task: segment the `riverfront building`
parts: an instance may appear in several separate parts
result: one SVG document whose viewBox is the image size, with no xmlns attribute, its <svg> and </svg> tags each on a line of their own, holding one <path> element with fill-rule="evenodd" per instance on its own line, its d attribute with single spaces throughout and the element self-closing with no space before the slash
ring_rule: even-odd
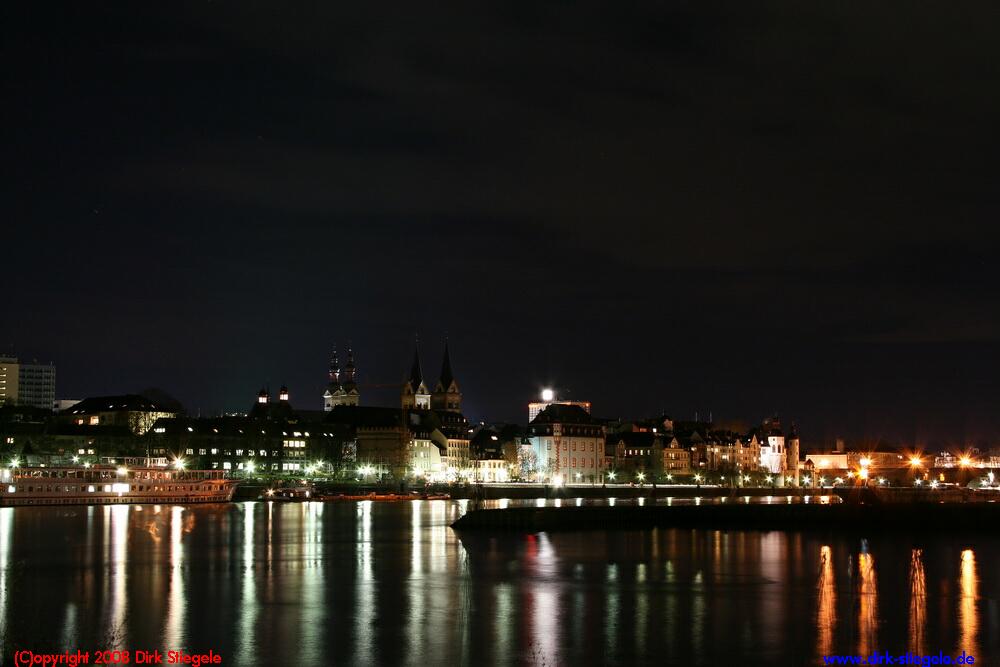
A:
<svg viewBox="0 0 1000 667">
<path fill-rule="evenodd" d="M 568 482 L 597 482 L 602 480 L 605 470 L 605 452 L 606 434 L 605 427 L 580 406 L 554 403 L 547 406 L 528 426 L 528 439 L 534 458 L 534 472 L 538 481 L 557 480 Z"/>
</svg>

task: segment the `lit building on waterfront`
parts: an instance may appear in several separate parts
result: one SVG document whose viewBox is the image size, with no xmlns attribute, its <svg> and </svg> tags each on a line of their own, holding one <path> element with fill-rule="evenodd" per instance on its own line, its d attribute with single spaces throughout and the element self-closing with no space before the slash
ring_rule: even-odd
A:
<svg viewBox="0 0 1000 667">
<path fill-rule="evenodd" d="M 578 405 L 552 402 L 528 425 L 527 435 L 534 458 L 534 472 L 538 481 L 589 482 L 601 481 L 605 468 L 605 426 L 594 419 L 587 410 Z"/>
</svg>

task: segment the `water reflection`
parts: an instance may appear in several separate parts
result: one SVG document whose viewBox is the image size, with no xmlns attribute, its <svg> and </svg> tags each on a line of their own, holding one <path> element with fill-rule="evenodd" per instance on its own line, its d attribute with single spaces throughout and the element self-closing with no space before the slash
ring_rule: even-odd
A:
<svg viewBox="0 0 1000 667">
<path fill-rule="evenodd" d="M 940 647 L 989 653 L 1000 641 L 1000 627 L 979 605 L 1000 596 L 1000 580 L 979 566 L 1000 559 L 1000 540 L 985 536 L 963 551 L 947 540 L 924 542 L 920 550 L 898 537 L 874 536 L 857 549 L 857 540 L 807 532 L 672 529 L 502 534 L 457 534 L 448 526 L 463 511 L 456 501 L 366 503 L 243 503 L 214 507 L 106 507 L 48 511 L 44 508 L 0 509 L 0 629 L 9 644 L 72 647 L 119 635 L 123 645 L 215 649 L 231 665 L 295 664 L 582 664 L 595 661 L 618 664 L 723 664 L 738 654 L 759 662 L 799 664 L 805 655 L 907 650 L 922 654 Z"/>
<path fill-rule="evenodd" d="M 303 503 L 305 512 L 302 538 L 304 542 L 304 560 L 301 587 L 301 618 L 299 623 L 300 639 L 299 659 L 305 664 L 322 662 L 323 654 L 322 636 L 325 625 L 325 605 L 323 599 L 325 584 L 325 569 L 322 565 L 323 551 L 323 534 L 324 530 L 323 517 L 324 503 L 318 502 Z"/>
<path fill-rule="evenodd" d="M 185 610 L 187 599 L 185 594 L 183 568 L 184 559 L 182 539 L 184 534 L 183 517 L 184 507 L 175 506 L 170 509 L 170 572 L 169 593 L 166 624 L 164 635 L 164 645 L 169 648 L 183 647 L 184 624 Z"/>
<path fill-rule="evenodd" d="M 976 561 L 974 553 L 971 549 L 965 549 L 961 555 L 960 588 L 958 615 L 960 634 L 956 653 L 964 651 L 969 654 L 977 656 L 981 655 L 978 646 L 979 620 L 977 607 L 978 595 L 978 579 L 976 569 Z"/>
<path fill-rule="evenodd" d="M 858 634 L 857 653 L 861 655 L 871 655 L 878 647 L 878 591 L 874 557 L 868 550 L 867 541 L 862 540 L 862 552 L 858 556 L 858 574 L 859 578 L 858 601 Z"/>
<path fill-rule="evenodd" d="M 355 577 L 355 659 L 362 664 L 374 664 L 374 646 L 373 625 L 375 614 L 376 583 L 373 574 L 373 548 L 371 535 L 372 531 L 372 509 L 373 501 L 359 501 L 356 512 L 357 520 L 356 540 L 357 562 L 358 572 Z"/>
<path fill-rule="evenodd" d="M 127 631 L 126 623 L 128 602 L 126 592 L 128 574 L 127 561 L 129 528 L 128 523 L 129 513 L 131 508 L 128 504 L 105 507 L 105 523 L 109 525 L 112 536 L 110 540 L 111 552 L 108 562 L 110 590 L 109 598 L 110 600 L 109 621 L 105 644 L 108 648 L 121 650 L 126 647 Z"/>
<path fill-rule="evenodd" d="M 7 636 L 7 629 L 8 599 L 7 592 L 9 588 L 8 573 L 10 566 L 10 556 L 12 549 L 14 508 L 0 508 L 0 664 L 7 664 L 7 658 L 5 651 L 8 643 L 2 639 Z"/>
<path fill-rule="evenodd" d="M 837 618 L 836 613 L 836 588 L 832 550 L 830 546 L 825 545 L 820 548 L 820 573 L 817 588 L 817 628 L 818 632 L 817 655 L 822 656 L 833 654 L 833 641 Z"/>
<path fill-rule="evenodd" d="M 922 549 L 913 548 L 911 552 L 911 558 L 909 572 L 910 598 L 908 632 L 910 642 L 908 648 L 914 655 L 924 655 L 928 652 L 925 638 L 927 617 L 926 578 L 923 562 Z"/>
<path fill-rule="evenodd" d="M 255 627 L 257 618 L 258 608 L 255 574 L 255 509 L 258 503 L 246 502 L 242 504 L 242 526 L 243 530 L 242 555 L 242 572 L 238 610 L 238 622 L 239 634 L 243 638 L 238 655 L 240 664 L 250 664 L 257 649 Z M 270 515 L 270 504 L 267 505 Z"/>
</svg>

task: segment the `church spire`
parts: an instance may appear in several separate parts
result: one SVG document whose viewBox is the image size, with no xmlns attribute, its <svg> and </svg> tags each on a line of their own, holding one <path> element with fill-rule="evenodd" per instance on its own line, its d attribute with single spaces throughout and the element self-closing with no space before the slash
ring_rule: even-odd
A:
<svg viewBox="0 0 1000 667">
<path fill-rule="evenodd" d="M 354 385 L 356 381 L 355 379 L 356 369 L 354 361 L 353 350 L 349 343 L 348 352 L 348 359 L 344 371 L 344 385 Z"/>
<path fill-rule="evenodd" d="M 445 342 L 444 353 L 440 378 L 441 385 L 446 391 L 450 387 L 454 380 L 450 359 L 449 349 L 447 339 Z"/>
<path fill-rule="evenodd" d="M 460 412 L 462 397 L 458 384 L 454 376 L 451 364 L 449 346 L 446 338 L 440 377 L 436 385 L 432 399 L 432 408 L 440 410 L 445 410 L 451 412 Z"/>
<path fill-rule="evenodd" d="M 340 373 L 339 364 L 336 346 L 334 346 L 329 368 L 329 378 L 331 384 L 339 384 L 339 377 Z"/>
<path fill-rule="evenodd" d="M 419 352 L 417 347 L 415 345 L 413 361 L 410 373 L 410 384 L 415 394 L 423 383 L 422 372 L 419 357 Z"/>
</svg>

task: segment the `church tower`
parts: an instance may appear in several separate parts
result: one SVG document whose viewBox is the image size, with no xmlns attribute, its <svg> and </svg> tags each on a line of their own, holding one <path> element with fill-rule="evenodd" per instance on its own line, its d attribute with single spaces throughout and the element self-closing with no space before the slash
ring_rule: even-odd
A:
<svg viewBox="0 0 1000 667">
<path fill-rule="evenodd" d="M 461 404 L 462 396 L 452 371 L 448 344 L 446 339 L 440 378 L 436 384 L 431 402 L 433 409 L 453 412 L 461 412 Z"/>
<path fill-rule="evenodd" d="M 328 412 L 338 405 L 358 405 L 360 397 L 355 379 L 356 371 L 352 349 L 348 347 L 348 361 L 342 373 L 340 368 L 336 348 L 333 352 L 328 373 L 329 383 L 323 395 L 324 403 L 324 411 Z"/>
<path fill-rule="evenodd" d="M 423 380 L 418 350 L 415 347 L 413 362 L 410 373 L 410 377 L 404 384 L 402 389 L 401 400 L 403 409 L 429 409 L 431 406 L 431 396 Z"/>
<path fill-rule="evenodd" d="M 335 404 L 334 397 L 340 387 L 340 371 L 336 348 L 334 347 L 332 358 L 331 357 L 328 373 L 328 384 L 326 389 L 323 394 L 324 406 L 324 411 L 328 412 L 332 410 Z"/>
<path fill-rule="evenodd" d="M 342 380 L 340 387 L 341 392 L 339 405 L 346 405 L 355 406 L 359 405 L 360 396 L 356 381 L 356 370 L 352 347 L 348 346 L 348 358 L 344 370 Z"/>
</svg>

